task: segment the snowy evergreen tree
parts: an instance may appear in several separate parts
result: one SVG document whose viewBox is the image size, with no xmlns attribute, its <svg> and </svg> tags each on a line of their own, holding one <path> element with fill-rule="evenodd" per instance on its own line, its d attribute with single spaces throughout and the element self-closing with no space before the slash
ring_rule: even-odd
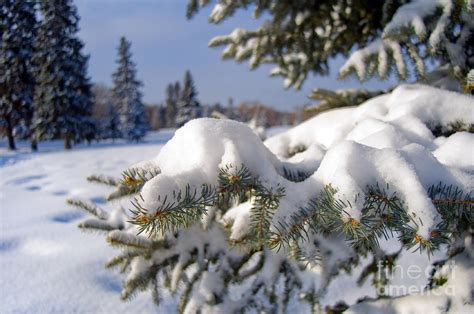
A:
<svg viewBox="0 0 474 314">
<path fill-rule="evenodd" d="M 35 111 L 33 125 L 34 137 L 39 140 L 46 140 L 60 138 L 64 140 L 64 147 L 69 150 L 74 142 L 79 142 L 85 139 L 89 140 L 94 136 L 95 122 L 91 117 L 92 111 L 92 105 L 91 85 L 87 76 L 87 65 L 88 57 L 82 54 L 83 44 L 77 36 L 79 17 L 76 9 L 71 0 L 53 0 L 40 2 L 42 20 L 39 26 L 34 60 L 36 65 L 36 82 L 34 99 L 35 105 Z"/>
<path fill-rule="evenodd" d="M 166 92 L 165 109 L 166 107 L 166 127 L 171 128 L 175 126 L 175 122 L 177 109 L 177 99 L 176 95 L 179 95 L 179 82 L 177 82 L 178 86 L 177 84 L 178 93 L 175 92 L 175 84 L 170 83 L 167 87 Z"/>
<path fill-rule="evenodd" d="M 118 60 L 117 58 L 118 67 L 113 76 L 114 88 L 113 86 L 114 100 L 118 110 L 120 118 L 120 130 L 123 137 L 129 140 L 138 141 L 144 137 L 149 127 L 144 104 L 142 102 L 142 95 L 140 91 L 142 83 L 136 79 L 136 66 L 132 59 L 132 55 L 130 50 L 131 44 L 125 37 L 121 37 L 118 49 Z"/>
<path fill-rule="evenodd" d="M 181 85 L 179 81 L 176 81 L 174 85 L 174 91 L 173 98 L 176 103 L 179 101 L 181 93 Z"/>
<path fill-rule="evenodd" d="M 34 51 L 34 44 L 36 33 L 37 24 L 35 3 L 31 2 L 10 0 L 2 0 L 0 7 L 0 117 L 0 125 L 5 129 L 8 140 L 8 147 L 15 150 L 15 132 L 30 136 L 30 126 L 33 113 L 33 101 L 34 83 L 33 66 L 32 62 Z M 35 149 L 36 145 L 32 141 L 32 148 Z"/>
<path fill-rule="evenodd" d="M 177 104 L 178 108 L 177 107 L 176 125 L 179 127 L 183 126 L 184 124 L 193 119 L 200 117 L 200 105 L 196 98 L 197 96 L 197 92 L 195 88 L 193 79 L 190 71 L 186 71 L 183 84 L 183 89 L 180 96 L 179 100 Z"/>
<path fill-rule="evenodd" d="M 109 103 L 107 106 L 107 112 L 105 116 L 101 121 L 101 131 L 100 129 L 101 138 L 106 139 L 111 139 L 115 142 L 115 139 L 121 138 L 120 125 L 120 118 L 117 110 L 113 104 Z"/>
</svg>

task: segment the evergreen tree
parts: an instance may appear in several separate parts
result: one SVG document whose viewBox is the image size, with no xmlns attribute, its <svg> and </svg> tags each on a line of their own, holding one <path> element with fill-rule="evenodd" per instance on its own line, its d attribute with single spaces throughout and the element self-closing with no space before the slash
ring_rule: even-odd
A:
<svg viewBox="0 0 474 314">
<path fill-rule="evenodd" d="M 37 83 L 34 96 L 35 110 L 33 125 L 35 138 L 44 140 L 59 138 L 63 139 L 65 149 L 70 149 L 73 142 L 79 142 L 84 139 L 89 139 L 93 136 L 94 128 L 94 122 L 91 117 L 92 111 L 92 105 L 91 85 L 87 76 L 87 65 L 88 57 L 82 54 L 83 43 L 77 37 L 79 16 L 75 7 L 70 0 L 53 0 L 40 2 L 42 18 L 39 28 L 36 44 L 36 52 L 34 60 L 37 65 L 36 76 Z"/>
<path fill-rule="evenodd" d="M 32 2 L 9 0 L 3 0 L 0 9 L 0 105 L 0 125 L 4 127 L 8 140 L 8 147 L 12 150 L 16 148 L 15 143 L 15 130 L 29 137 L 30 130 L 30 126 L 33 113 L 33 97 L 34 85 L 33 66 L 32 62 L 34 51 L 34 43 L 36 32 L 37 23 L 35 15 L 35 4 Z M 32 141 L 32 148 L 35 149 L 36 145 Z"/>
<path fill-rule="evenodd" d="M 177 107 L 177 99 L 175 89 L 175 85 L 171 83 L 167 85 L 166 94 L 165 106 L 166 110 L 166 127 L 170 128 L 175 126 L 175 122 Z M 179 84 L 177 81 L 178 87 L 178 94 L 179 92 Z"/>
<path fill-rule="evenodd" d="M 178 109 L 177 122 L 178 126 L 181 126 L 190 120 L 196 118 L 197 115 L 196 108 L 200 105 L 196 98 L 197 92 L 194 84 L 194 80 L 189 70 L 187 70 L 184 77 L 183 82 L 183 88 L 179 96 L 178 101 Z"/>
<path fill-rule="evenodd" d="M 199 103 L 196 98 L 197 94 L 192 76 L 189 70 L 185 73 L 183 89 L 178 102 L 178 107 L 176 119 L 176 124 L 179 128 L 192 119 L 200 117 L 200 112 Z"/>
<path fill-rule="evenodd" d="M 85 140 L 90 144 L 92 140 L 97 137 L 98 129 L 97 121 L 92 117 L 94 104 L 93 101 L 92 86 L 87 75 L 87 65 L 88 57 L 84 57 L 81 52 L 83 45 L 79 40 L 73 42 L 73 50 L 72 59 L 77 60 L 77 64 L 72 75 L 75 79 L 77 83 L 76 88 L 77 93 L 76 97 L 73 101 L 73 107 L 76 118 L 79 122 L 75 124 L 76 129 L 74 133 L 75 135 L 74 142 L 79 143 Z"/>
<path fill-rule="evenodd" d="M 179 81 L 176 81 L 174 85 L 174 89 L 173 96 L 174 101 L 177 105 L 178 100 L 179 101 L 181 93 L 181 86 Z"/>
<path fill-rule="evenodd" d="M 130 50 L 131 44 L 125 37 L 121 37 L 118 49 L 118 60 L 117 58 L 118 67 L 116 71 L 113 75 L 113 79 L 114 85 L 113 90 L 115 102 L 117 106 L 120 118 L 120 130 L 124 138 L 131 140 L 138 141 L 144 137 L 149 127 L 144 104 L 141 102 L 142 95 L 140 91 L 141 82 L 136 79 L 136 66 L 132 59 L 132 55 Z"/>
<path fill-rule="evenodd" d="M 106 116 L 102 119 L 101 124 L 101 128 L 100 135 L 101 133 L 101 138 L 106 139 L 110 139 L 114 140 L 121 137 L 120 126 L 120 118 L 117 110 L 113 104 L 109 103 L 107 106 L 107 111 Z"/>
</svg>

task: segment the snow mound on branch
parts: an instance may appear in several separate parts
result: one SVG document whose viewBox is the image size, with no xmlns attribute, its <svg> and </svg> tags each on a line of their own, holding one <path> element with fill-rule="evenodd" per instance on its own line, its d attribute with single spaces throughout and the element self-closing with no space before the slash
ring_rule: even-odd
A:
<svg viewBox="0 0 474 314">
<path fill-rule="evenodd" d="M 433 144 L 434 137 L 426 125 L 436 123 L 444 125 L 457 121 L 462 121 L 467 124 L 474 123 L 474 102 L 472 97 L 422 85 L 401 85 L 391 93 L 372 98 L 356 108 L 350 108 L 338 109 L 323 113 L 285 132 L 271 138 L 264 143 L 272 152 L 281 157 L 287 157 L 288 153 L 292 148 L 302 145 L 306 147 L 317 144 L 328 149 L 345 139 L 352 140 L 373 147 L 381 148 L 383 142 L 385 147 L 399 146 L 405 142 L 415 142 L 425 146 Z M 389 138 L 383 138 L 385 134 Z"/>
<path fill-rule="evenodd" d="M 160 205 L 159 196 L 171 195 L 173 191 L 182 190 L 188 185 L 197 189 L 203 184 L 217 185 L 218 169 L 230 164 L 238 167 L 243 164 L 267 186 L 282 185 L 287 190 L 273 219 L 288 219 L 289 215 L 311 198 L 317 196 L 325 185 L 331 184 L 338 190 L 337 197 L 350 201 L 353 206 L 346 211 L 353 218 L 360 217 L 363 198 L 356 197 L 363 194 L 367 185 L 388 183 L 405 201 L 412 212 L 424 222 L 418 231 L 421 236 L 428 237 L 430 229 L 437 224 L 439 217 L 426 192 L 429 186 L 441 182 L 454 185 L 466 190 L 473 190 L 474 182 L 472 152 L 473 134 L 467 133 L 455 134 L 447 139 L 435 139 L 427 125 L 446 126 L 459 120 L 467 124 L 474 123 L 474 100 L 468 96 L 420 85 L 405 85 L 397 88 L 392 93 L 376 97 L 355 108 L 339 109 L 323 113 L 290 130 L 269 139 L 263 144 L 247 125 L 229 120 L 201 119 L 192 121 L 176 132 L 174 138 L 168 142 L 153 161 L 161 170 L 161 174 L 146 183 L 142 190 L 142 206 L 151 212 Z M 309 178 L 300 183 L 291 182 L 284 177 L 283 168 L 313 173 Z M 232 235 L 242 235 L 236 228 L 245 227 L 250 206 L 245 206 L 238 211 L 242 219 L 232 218 L 240 223 L 233 225 Z M 291 151 L 298 151 L 302 151 L 288 160 Z"/>
<path fill-rule="evenodd" d="M 441 144 L 433 153 L 435 157 L 443 163 L 450 166 L 460 168 L 468 171 L 472 173 L 474 172 L 474 136 L 470 133 L 465 132 L 461 132 L 452 135 Z M 464 154 L 466 148 L 471 148 L 470 154 Z"/>
<path fill-rule="evenodd" d="M 175 135 L 162 149 L 157 157 L 152 162 L 161 169 L 161 174 L 146 183 L 142 190 L 144 201 L 143 206 L 148 209 L 155 208 L 161 204 L 157 199 L 156 195 L 170 195 L 173 191 L 182 190 L 189 184 L 193 188 L 197 188 L 204 184 L 217 185 L 219 169 L 228 165 L 234 165 L 239 167 L 243 164 L 253 173 L 264 179 L 273 181 L 279 176 L 275 170 L 281 162 L 263 144 L 257 135 L 245 124 L 233 121 L 208 118 L 203 118 L 190 121 L 180 129 L 176 131 Z"/>
</svg>

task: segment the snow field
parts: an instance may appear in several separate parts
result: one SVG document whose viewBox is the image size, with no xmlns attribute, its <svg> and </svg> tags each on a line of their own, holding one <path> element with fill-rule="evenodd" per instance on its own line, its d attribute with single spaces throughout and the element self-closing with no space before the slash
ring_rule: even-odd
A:
<svg viewBox="0 0 474 314">
<path fill-rule="evenodd" d="M 103 235 L 83 233 L 76 227 L 77 223 L 88 215 L 65 204 L 68 197 L 78 197 L 93 201 L 108 209 L 118 204 L 106 204 L 104 197 L 111 191 L 106 187 L 88 183 L 85 177 L 96 172 L 117 176 L 131 164 L 145 158 L 151 158 L 172 135 L 172 130 L 149 134 L 143 144 L 130 144 L 125 142 L 93 144 L 90 148 L 83 145 L 65 153 L 61 140 L 40 144 L 40 153 L 27 153 L 29 144 L 20 142 L 20 151 L 15 153 L 7 152 L 3 142 L 0 151 L 2 163 L 0 173 L 0 313 L 111 313 L 128 313 L 132 312 L 155 313 L 157 309 L 148 294 L 141 294 L 130 302 L 121 302 L 120 295 L 123 276 L 113 270 L 105 269 L 104 264 L 117 250 L 106 244 Z M 167 298 L 159 310 L 168 312 L 175 307 L 173 299 Z"/>
</svg>

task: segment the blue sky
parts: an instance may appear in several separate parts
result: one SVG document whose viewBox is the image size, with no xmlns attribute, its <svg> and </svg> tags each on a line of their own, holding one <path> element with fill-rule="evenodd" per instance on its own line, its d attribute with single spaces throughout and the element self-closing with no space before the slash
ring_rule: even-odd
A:
<svg viewBox="0 0 474 314">
<path fill-rule="evenodd" d="M 111 85 L 111 75 L 115 68 L 116 50 L 120 36 L 125 35 L 132 43 L 132 52 L 138 68 L 138 78 L 144 83 L 143 90 L 145 103 L 161 103 L 164 99 L 164 92 L 167 84 L 172 81 L 181 80 L 187 68 L 191 71 L 195 79 L 200 101 L 204 103 L 220 102 L 226 105 L 228 97 L 233 97 L 235 105 L 246 100 L 259 100 L 266 104 L 288 111 L 295 107 L 309 102 L 307 96 L 312 88 L 319 87 L 332 89 L 353 87 L 382 88 L 389 86 L 391 82 L 370 81 L 362 85 L 354 78 L 340 81 L 336 79 L 338 67 L 344 62 L 341 58 L 332 62 L 332 74 L 328 77 L 310 77 L 299 92 L 292 89 L 284 90 L 282 78 L 272 78 L 267 75 L 271 66 L 265 66 L 253 71 L 249 70 L 246 63 L 237 64 L 233 61 L 222 61 L 220 57 L 221 48 L 208 48 L 207 44 L 212 37 L 230 33 L 235 27 L 254 28 L 262 21 L 251 20 L 251 11 L 242 11 L 223 23 L 217 25 L 209 24 L 207 20 L 211 8 L 202 11 L 190 21 L 185 18 L 186 0 L 75 0 L 81 17 L 79 37 L 85 42 L 85 52 L 90 55 L 89 66 L 89 74 L 93 81 Z"/>
</svg>

